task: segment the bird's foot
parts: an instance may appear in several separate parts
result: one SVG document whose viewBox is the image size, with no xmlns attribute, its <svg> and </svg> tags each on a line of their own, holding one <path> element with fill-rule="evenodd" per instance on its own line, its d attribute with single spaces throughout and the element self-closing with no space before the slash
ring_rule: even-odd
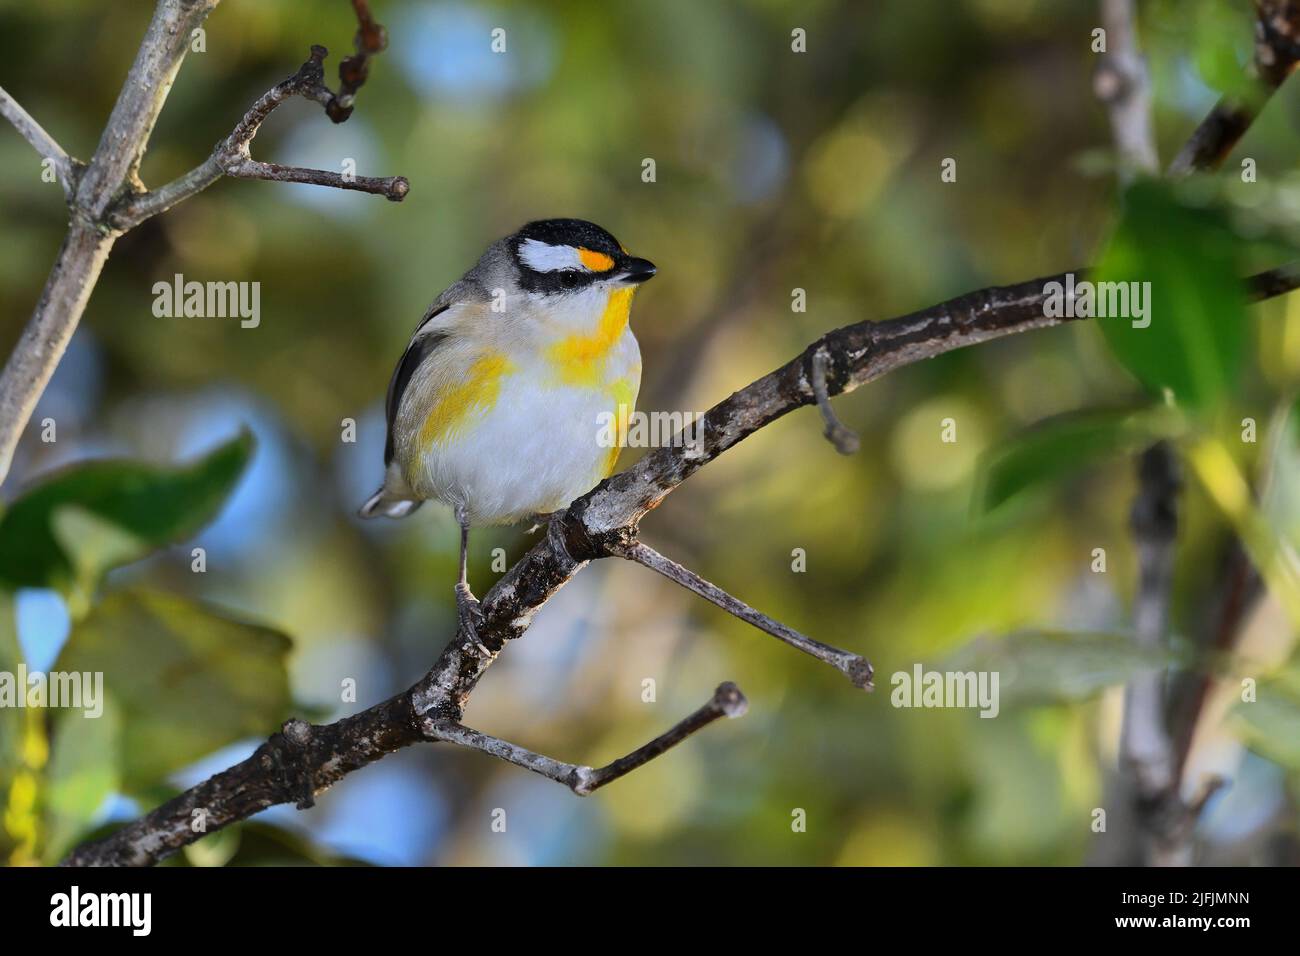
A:
<svg viewBox="0 0 1300 956">
<path fill-rule="evenodd" d="M 540 513 L 532 515 L 530 519 L 533 522 L 524 533 L 531 535 L 546 526 L 555 515 L 560 512 L 556 511 L 547 513 Z"/>
<path fill-rule="evenodd" d="M 484 659 L 491 657 L 491 651 L 479 640 L 478 629 L 484 620 L 479 601 L 472 593 L 467 583 L 456 584 L 455 590 L 457 610 L 458 636 L 464 639 L 466 649 L 477 656 Z"/>
</svg>

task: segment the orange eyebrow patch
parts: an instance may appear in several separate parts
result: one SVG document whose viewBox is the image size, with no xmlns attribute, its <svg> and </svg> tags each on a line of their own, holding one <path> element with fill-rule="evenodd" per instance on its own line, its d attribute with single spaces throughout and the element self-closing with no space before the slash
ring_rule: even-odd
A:
<svg viewBox="0 0 1300 956">
<path fill-rule="evenodd" d="M 581 262 L 588 269 L 594 272 L 601 272 L 608 271 L 614 267 L 614 261 L 609 255 L 581 247 L 577 251 Z"/>
</svg>

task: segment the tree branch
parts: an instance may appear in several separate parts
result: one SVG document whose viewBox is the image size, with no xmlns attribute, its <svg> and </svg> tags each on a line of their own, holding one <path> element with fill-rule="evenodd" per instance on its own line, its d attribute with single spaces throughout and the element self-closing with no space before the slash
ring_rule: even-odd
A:
<svg viewBox="0 0 1300 956">
<path fill-rule="evenodd" d="M 613 553 L 650 569 L 704 598 L 727 612 L 811 656 L 840 670 L 860 689 L 871 690 L 873 673 L 872 665 L 861 656 L 814 640 L 765 615 L 693 572 L 637 540 L 628 544 L 618 543 L 612 549 Z"/>
<path fill-rule="evenodd" d="M 159 0 L 91 162 L 84 167 L 70 157 L 1 89 L 0 110 L 42 153 L 57 149 L 56 162 L 62 164 L 60 178 L 71 209 L 70 228 L 34 311 L 0 375 L 0 482 L 8 475 L 16 447 L 38 401 L 72 337 L 116 238 L 132 227 L 206 187 L 222 175 L 292 182 L 305 182 L 378 194 L 399 202 L 410 188 L 406 178 L 356 177 L 256 162 L 247 150 L 262 121 L 286 97 L 297 94 L 321 103 L 335 123 L 351 115 L 353 98 L 366 77 L 368 57 L 383 49 L 387 41 L 383 27 L 373 21 L 365 0 L 351 0 L 358 18 L 357 53 L 340 64 L 341 93 L 332 94 L 322 81 L 324 47 L 313 47 L 312 56 L 299 71 L 264 95 L 205 163 L 156 191 L 145 192 L 137 172 L 157 118 L 192 41 L 193 35 L 220 0 Z"/>
<path fill-rule="evenodd" d="M 1107 51 L 1094 75 L 1094 92 L 1106 106 L 1119 157 L 1120 182 L 1129 182 L 1135 171 L 1154 173 L 1159 166 L 1152 123 L 1150 95 L 1146 63 L 1139 51 L 1136 40 L 1136 13 L 1134 0 L 1101 0 L 1102 20 L 1107 40 Z"/>
<path fill-rule="evenodd" d="M 340 90 L 326 105 L 326 114 L 336 123 L 344 122 L 352 113 L 355 95 L 368 77 L 368 58 L 386 49 L 388 40 L 386 29 L 374 20 L 369 10 L 367 0 L 351 0 L 358 23 L 358 30 L 354 39 L 355 54 L 342 60 L 339 68 Z"/>
<path fill-rule="evenodd" d="M 18 440 L 74 332 L 116 236 L 103 222 L 106 208 L 136 177 L 139 161 L 174 78 L 189 47 L 191 31 L 203 22 L 219 0 L 160 0 L 91 162 L 78 178 L 71 201 L 73 221 L 32 316 L 0 374 L 0 481 L 7 475 Z"/>
<path fill-rule="evenodd" d="M 50 135 L 13 98 L 4 88 L 0 86 L 0 115 L 9 121 L 37 152 L 43 159 L 53 159 L 61 186 L 66 196 L 71 197 L 74 186 L 74 161 Z"/>
<path fill-rule="evenodd" d="M 1281 85 L 1300 59 L 1300 0 L 1254 0 L 1256 10 L 1254 74 L 1249 92 L 1245 96 L 1224 96 L 1197 128 L 1171 164 L 1169 172 L 1175 175 L 1217 168 L 1237 144 L 1272 95 Z"/>
<path fill-rule="evenodd" d="M 814 353 L 812 360 L 812 385 L 816 402 L 825 423 L 824 435 L 842 455 L 851 455 L 859 451 L 860 443 L 858 435 L 839 420 L 832 407 L 826 387 L 827 355 L 821 351 Z"/>
<path fill-rule="evenodd" d="M 1139 582 L 1134 603 L 1134 630 L 1139 647 L 1154 652 L 1162 648 L 1167 637 L 1177 529 L 1177 503 L 1181 482 L 1177 460 L 1167 442 L 1153 445 L 1139 459 L 1139 492 L 1132 509 L 1130 523 L 1138 551 Z M 1121 734 L 1121 757 L 1135 774 L 1140 800 L 1148 803 L 1166 794 L 1175 786 L 1173 746 L 1165 724 L 1163 670 L 1154 670 L 1135 677 L 1126 688 L 1124 722 Z"/>
<path fill-rule="evenodd" d="M 746 698 L 734 683 L 726 682 L 718 687 L 709 701 L 670 729 L 631 753 L 599 768 L 565 763 L 469 728 L 449 719 L 432 719 L 425 722 L 427 736 L 432 740 L 453 743 L 485 752 L 563 784 L 580 796 L 585 796 L 654 759 L 721 717 L 737 718 L 744 715 L 748 706 Z"/>
<path fill-rule="evenodd" d="M 263 124 L 275 109 L 292 97 L 300 97 L 322 104 L 336 122 L 341 122 L 351 114 L 352 106 L 340 107 L 341 99 L 329 90 L 323 82 L 323 60 L 329 54 L 324 46 L 312 45 L 310 56 L 297 72 L 278 83 L 259 98 L 226 138 L 217 144 L 210 156 L 199 166 L 175 180 L 155 190 L 125 195 L 109 217 L 116 228 L 129 229 L 206 188 L 224 175 L 239 178 L 314 184 L 381 195 L 392 201 L 402 201 L 410 190 L 406 177 L 347 177 L 335 172 L 270 164 L 252 159 L 250 151 L 252 142 Z M 355 91 L 346 95 L 349 105 Z"/>
</svg>

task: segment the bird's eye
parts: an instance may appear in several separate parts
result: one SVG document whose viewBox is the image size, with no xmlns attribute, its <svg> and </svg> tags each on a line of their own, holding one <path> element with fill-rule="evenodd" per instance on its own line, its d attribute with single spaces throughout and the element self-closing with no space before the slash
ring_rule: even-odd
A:
<svg viewBox="0 0 1300 956">
<path fill-rule="evenodd" d="M 577 287 L 581 282 L 582 276 L 577 270 L 564 270 L 559 273 L 561 285 L 564 289 L 572 289 Z"/>
</svg>

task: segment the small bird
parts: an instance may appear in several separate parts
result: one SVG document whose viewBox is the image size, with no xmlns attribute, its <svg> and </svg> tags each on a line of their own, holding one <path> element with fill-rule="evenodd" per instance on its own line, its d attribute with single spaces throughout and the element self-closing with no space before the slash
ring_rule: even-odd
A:
<svg viewBox="0 0 1300 956">
<path fill-rule="evenodd" d="M 461 530 L 459 578 L 455 589 L 459 624 L 474 636 L 478 606 L 467 580 L 469 527 L 509 524 L 559 511 L 613 472 L 636 401 L 641 375 L 640 349 L 628 322 L 635 289 L 657 273 L 651 261 L 631 256 L 606 229 L 578 218 L 534 221 L 490 245 L 477 264 L 436 299 L 416 329 L 388 387 L 384 483 L 360 508 L 361 517 L 404 517 L 432 498 L 452 507 Z"/>
</svg>

